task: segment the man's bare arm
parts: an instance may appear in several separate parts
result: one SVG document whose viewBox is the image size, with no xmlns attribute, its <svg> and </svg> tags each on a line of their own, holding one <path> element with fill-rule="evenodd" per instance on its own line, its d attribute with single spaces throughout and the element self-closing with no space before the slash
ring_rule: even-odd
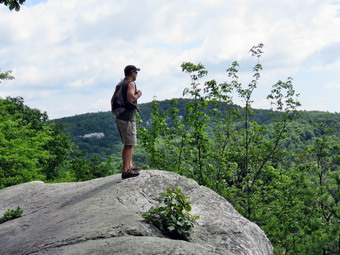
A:
<svg viewBox="0 0 340 255">
<path fill-rule="evenodd" d="M 134 82 L 130 82 L 128 85 L 127 98 L 127 100 L 131 103 L 135 102 L 140 96 L 141 98 L 142 92 L 139 90 L 135 91 L 135 84 Z"/>
</svg>

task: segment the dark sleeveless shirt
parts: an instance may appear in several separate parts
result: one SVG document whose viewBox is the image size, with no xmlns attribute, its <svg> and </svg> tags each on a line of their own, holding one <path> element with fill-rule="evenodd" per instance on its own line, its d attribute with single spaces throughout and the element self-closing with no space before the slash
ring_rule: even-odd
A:
<svg viewBox="0 0 340 255">
<path fill-rule="evenodd" d="M 135 109 L 126 109 L 125 111 L 120 114 L 117 118 L 118 119 L 126 121 L 130 121 L 135 122 L 136 120 L 136 116 L 137 110 Z M 127 98 L 128 84 L 132 81 L 128 80 L 130 81 L 123 81 L 123 83 L 121 89 L 123 89 L 122 94 L 123 94 L 123 98 L 125 102 L 128 102 Z M 137 105 L 137 100 L 134 102 L 133 103 Z M 135 91 L 137 91 L 136 84 L 135 85 Z"/>
</svg>

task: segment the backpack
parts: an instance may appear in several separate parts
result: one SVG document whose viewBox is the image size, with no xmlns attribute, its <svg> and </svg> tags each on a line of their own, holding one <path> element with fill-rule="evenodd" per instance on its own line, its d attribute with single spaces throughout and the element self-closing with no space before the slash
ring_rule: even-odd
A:
<svg viewBox="0 0 340 255">
<path fill-rule="evenodd" d="M 121 81 L 120 83 L 116 85 L 115 91 L 111 99 L 111 112 L 117 117 L 126 110 L 130 110 L 137 109 L 138 111 L 136 104 L 128 102 L 127 99 L 127 85 L 132 81 Z M 124 93 L 123 93 L 125 90 L 125 96 Z"/>
</svg>

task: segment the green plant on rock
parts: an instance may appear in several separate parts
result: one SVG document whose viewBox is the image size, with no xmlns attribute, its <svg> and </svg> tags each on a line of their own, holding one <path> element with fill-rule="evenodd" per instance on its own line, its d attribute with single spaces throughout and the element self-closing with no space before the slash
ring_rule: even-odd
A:
<svg viewBox="0 0 340 255">
<path fill-rule="evenodd" d="M 161 204 L 164 206 L 151 207 L 149 211 L 142 214 L 142 217 L 148 222 L 153 224 L 159 228 L 164 233 L 171 238 L 175 239 L 179 239 L 188 240 L 195 223 L 199 216 L 190 214 L 191 208 L 189 197 L 184 196 L 180 188 L 176 188 L 176 190 L 166 189 L 166 192 L 160 194 L 160 197 L 156 199 Z"/>
<path fill-rule="evenodd" d="M 16 210 L 14 210 L 10 209 L 6 211 L 2 217 L 0 217 L 0 224 L 1 224 L 7 221 L 17 218 L 21 217 L 23 213 L 22 209 L 19 207 L 18 206 Z"/>
</svg>

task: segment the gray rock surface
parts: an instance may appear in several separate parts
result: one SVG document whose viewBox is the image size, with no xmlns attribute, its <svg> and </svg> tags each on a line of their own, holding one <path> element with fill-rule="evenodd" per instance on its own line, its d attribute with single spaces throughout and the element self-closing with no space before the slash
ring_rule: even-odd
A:
<svg viewBox="0 0 340 255">
<path fill-rule="evenodd" d="M 8 209 L 15 209 L 20 206 L 24 213 L 22 217 L 0 224 L 0 255 L 6 255 L 35 254 L 54 255 L 127 254 L 139 254 L 210 255 L 214 254 L 241 255 L 268 255 L 273 254 L 272 246 L 262 230 L 255 224 L 242 217 L 226 200 L 208 188 L 199 185 L 194 181 L 174 173 L 155 170 L 141 171 L 140 177 L 122 180 L 120 174 L 79 183 L 67 183 L 47 184 L 39 182 L 26 183 L 0 190 L 0 216 Z M 192 233 L 190 242 L 170 239 L 166 237 L 155 227 L 147 223 L 142 219 L 141 214 L 157 203 L 155 200 L 164 189 L 180 187 L 184 194 L 191 197 L 192 213 L 201 216 Z"/>
</svg>

